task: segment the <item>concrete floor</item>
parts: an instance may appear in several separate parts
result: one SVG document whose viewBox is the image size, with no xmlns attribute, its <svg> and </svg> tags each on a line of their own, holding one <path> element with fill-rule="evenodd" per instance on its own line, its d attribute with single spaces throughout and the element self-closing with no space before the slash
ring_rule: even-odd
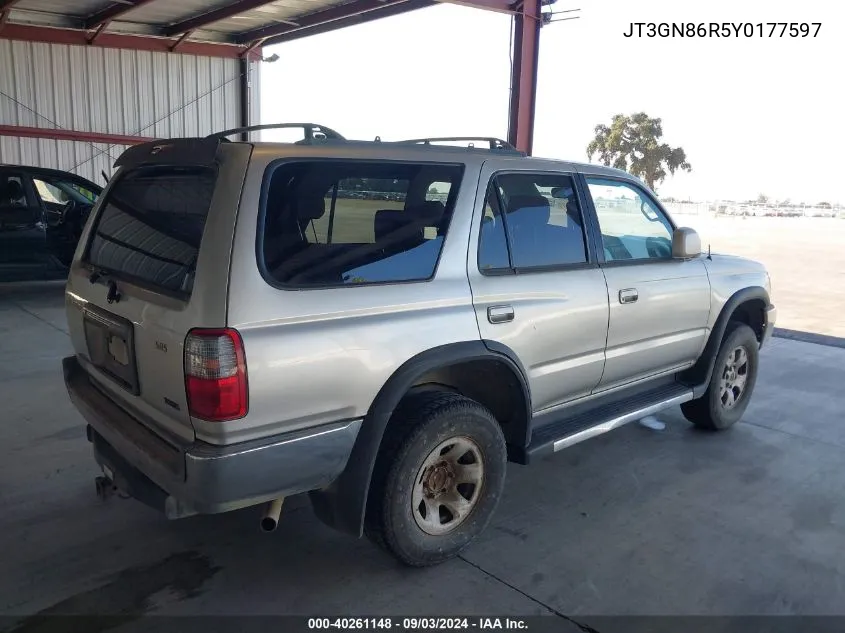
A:
<svg viewBox="0 0 845 633">
<path fill-rule="evenodd" d="M 276 534 L 259 534 L 256 510 L 171 522 L 134 501 L 116 499 L 104 504 L 95 499 L 93 479 L 97 473 L 79 416 L 68 401 L 60 371 L 60 358 L 70 352 L 63 316 L 61 285 L 0 289 L 0 446 L 0 615 L 25 617 L 36 613 L 303 614 L 564 614 L 571 617 L 613 614 L 845 614 L 845 427 L 841 423 L 844 400 L 845 350 L 778 338 L 765 350 L 755 398 L 742 423 L 724 435 L 695 432 L 674 409 L 663 416 L 668 428 L 660 433 L 633 424 L 527 467 L 510 466 L 505 496 L 488 531 L 457 560 L 426 570 L 406 569 L 369 544 L 334 532 L 317 522 L 304 498 L 289 499 Z"/>
</svg>

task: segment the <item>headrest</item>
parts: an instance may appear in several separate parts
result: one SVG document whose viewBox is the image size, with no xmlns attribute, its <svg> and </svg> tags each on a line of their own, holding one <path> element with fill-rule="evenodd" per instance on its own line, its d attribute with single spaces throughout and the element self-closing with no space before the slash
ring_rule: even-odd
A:
<svg viewBox="0 0 845 633">
<path fill-rule="evenodd" d="M 550 218 L 550 203 L 544 196 L 517 195 L 510 198 L 507 205 L 509 220 L 511 217 L 518 222 L 525 220 L 532 223 L 540 223 L 547 224 Z"/>
<path fill-rule="evenodd" d="M 427 201 L 408 210 L 414 217 L 415 221 L 425 226 L 435 226 L 439 224 L 442 219 L 445 212 L 445 206 L 442 202 L 436 201 Z"/>
<path fill-rule="evenodd" d="M 574 196 L 567 198 L 566 205 L 566 211 L 568 218 L 579 225 L 581 224 L 581 220 L 580 211 Z"/>
<path fill-rule="evenodd" d="M 20 182 L 16 180 L 9 179 L 6 183 L 5 190 L 2 197 L 4 202 L 11 202 L 16 201 L 24 197 L 24 192 Z"/>
<path fill-rule="evenodd" d="M 377 211 L 374 216 L 374 229 L 375 239 L 378 240 L 405 226 L 415 226 L 420 229 L 420 238 L 423 234 L 423 227 L 440 225 L 445 209 L 445 204 L 435 201 L 429 201 L 406 209 L 386 209 Z"/>
<path fill-rule="evenodd" d="M 374 215 L 374 235 L 376 242 L 385 238 L 397 230 L 413 223 L 413 219 L 410 214 L 403 210 L 399 209 L 386 209 L 377 211 Z"/>
<path fill-rule="evenodd" d="M 297 219 L 307 221 L 316 220 L 322 217 L 325 212 L 325 199 L 322 194 L 314 192 L 302 192 L 295 200 L 294 211 Z"/>
</svg>

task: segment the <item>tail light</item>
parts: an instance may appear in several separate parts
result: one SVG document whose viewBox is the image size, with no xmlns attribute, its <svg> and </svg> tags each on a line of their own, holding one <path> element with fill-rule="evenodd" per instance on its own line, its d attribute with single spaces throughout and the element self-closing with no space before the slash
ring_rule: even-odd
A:
<svg viewBox="0 0 845 633">
<path fill-rule="evenodd" d="M 224 421 L 245 417 L 248 407 L 248 399 L 246 365 L 242 339 L 236 330 L 229 328 L 222 329 L 195 329 L 190 331 L 185 342 L 184 362 L 187 398 L 190 415 L 207 421 Z"/>
</svg>

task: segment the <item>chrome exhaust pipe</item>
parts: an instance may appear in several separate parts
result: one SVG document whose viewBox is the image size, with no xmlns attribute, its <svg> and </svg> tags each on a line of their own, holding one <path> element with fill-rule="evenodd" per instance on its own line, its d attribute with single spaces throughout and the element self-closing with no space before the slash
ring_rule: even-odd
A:
<svg viewBox="0 0 845 633">
<path fill-rule="evenodd" d="M 280 498 L 272 501 L 266 507 L 264 515 L 260 523 L 261 530 L 265 532 L 271 532 L 275 530 L 278 524 L 284 498 Z"/>
</svg>

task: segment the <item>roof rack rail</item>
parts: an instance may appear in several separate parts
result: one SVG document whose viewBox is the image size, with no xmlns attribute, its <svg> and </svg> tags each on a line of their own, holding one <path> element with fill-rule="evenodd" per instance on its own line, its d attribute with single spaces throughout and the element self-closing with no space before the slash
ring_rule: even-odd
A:
<svg viewBox="0 0 845 633">
<path fill-rule="evenodd" d="M 437 137 L 413 139 L 398 141 L 396 143 L 419 144 L 430 145 L 434 143 L 447 142 L 468 142 L 468 148 L 475 148 L 474 141 L 482 141 L 487 144 L 490 150 L 504 151 L 522 153 L 509 143 L 501 139 L 494 137 L 473 137 Z"/>
<path fill-rule="evenodd" d="M 333 140 L 346 140 L 341 134 L 326 126 L 313 123 L 280 123 L 276 124 L 266 124 L 241 127 L 235 128 L 214 133 L 207 136 L 208 139 L 215 138 L 223 140 L 228 140 L 224 138 L 233 134 L 268 129 L 278 129 L 301 128 L 304 132 L 304 137 L 303 141 L 307 143 L 314 141 Z"/>
</svg>

